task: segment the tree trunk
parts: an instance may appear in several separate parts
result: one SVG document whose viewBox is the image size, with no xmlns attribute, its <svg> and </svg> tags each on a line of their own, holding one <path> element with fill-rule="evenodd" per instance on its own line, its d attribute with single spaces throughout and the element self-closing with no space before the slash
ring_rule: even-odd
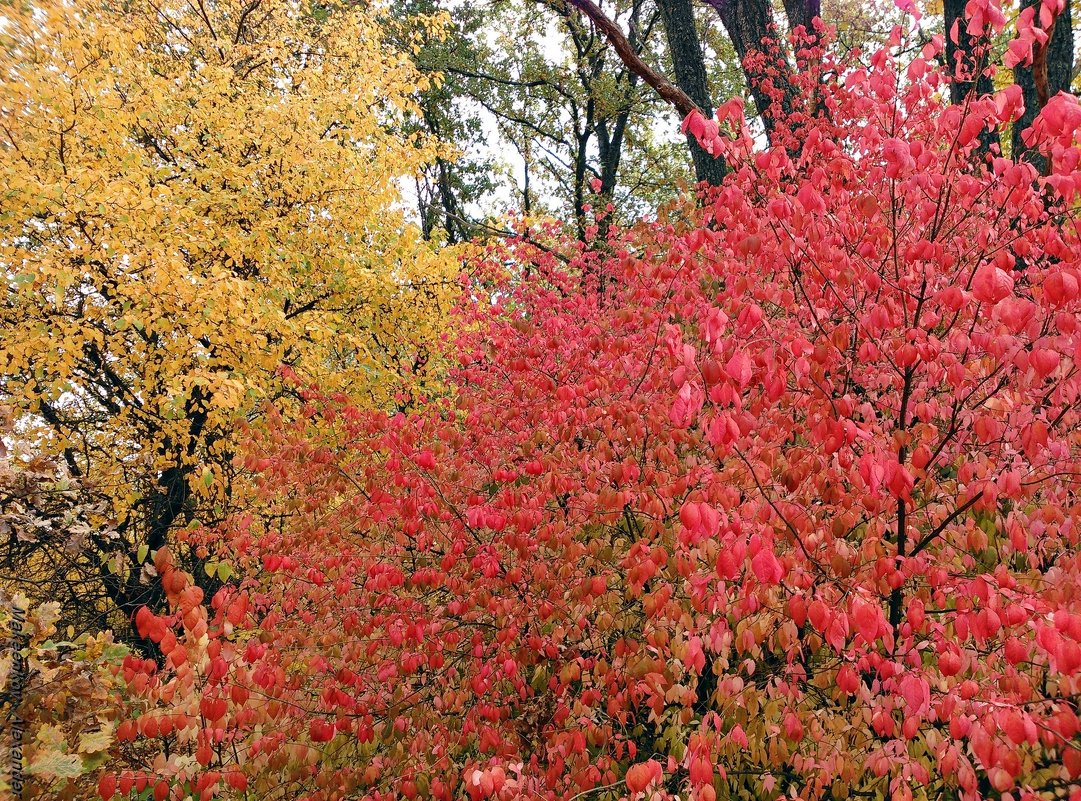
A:
<svg viewBox="0 0 1081 801">
<path fill-rule="evenodd" d="M 797 106 L 796 95 L 791 66 L 786 56 L 786 48 L 778 36 L 772 17 L 770 0 L 706 0 L 718 13 L 740 59 L 748 86 L 766 130 L 767 137 L 774 143 L 778 121 L 789 121 Z"/>
<path fill-rule="evenodd" d="M 947 65 L 951 79 L 950 91 L 952 104 L 961 104 L 975 88 L 976 95 L 985 95 L 994 91 L 991 79 L 986 73 L 989 55 L 988 42 L 982 38 L 978 39 L 969 35 L 966 30 L 967 22 L 964 12 L 966 0 L 944 0 L 944 17 L 946 36 L 946 53 Z M 957 37 L 955 42 L 952 34 L 955 24 L 957 28 Z"/>
<path fill-rule="evenodd" d="M 706 116 L 713 117 L 713 106 L 709 93 L 703 53 L 694 20 L 691 0 L 657 0 L 669 47 L 678 86 L 686 93 Z M 724 160 L 708 153 L 701 147 L 693 136 L 687 135 L 687 141 L 691 154 L 697 181 L 713 186 L 719 185 L 728 171 Z"/>
<path fill-rule="evenodd" d="M 943 8 L 946 37 L 946 61 L 951 82 L 950 89 L 951 102 L 956 105 L 963 104 L 970 95 L 980 96 L 992 93 L 994 89 L 991 79 L 986 73 L 990 51 L 987 40 L 970 36 L 966 29 L 967 22 L 964 11 L 967 0 L 944 0 Z M 999 141 L 996 131 L 985 131 L 980 134 L 980 149 L 985 155 L 991 151 L 993 145 L 998 147 Z M 956 25 L 957 36 L 954 42 L 953 31 Z"/>
<path fill-rule="evenodd" d="M 1025 109 L 1023 115 L 1013 125 L 1011 141 L 1011 155 L 1016 160 L 1027 160 L 1043 173 L 1047 169 L 1046 159 L 1037 152 L 1028 150 L 1021 134 L 1030 127 L 1036 116 L 1050 98 L 1059 92 L 1069 92 L 1071 87 L 1074 55 L 1071 4 L 1067 2 L 1062 13 L 1057 17 L 1047 46 L 1036 49 L 1032 65 L 1019 65 L 1014 68 L 1015 82 L 1021 87 Z M 1039 0 L 1022 0 L 1021 8 L 1039 7 Z"/>
<path fill-rule="evenodd" d="M 814 44 L 817 40 L 813 20 L 821 16 L 821 0 L 784 0 L 784 6 L 790 27 L 793 32 L 801 26 L 805 29 L 808 39 L 808 44 Z"/>
</svg>

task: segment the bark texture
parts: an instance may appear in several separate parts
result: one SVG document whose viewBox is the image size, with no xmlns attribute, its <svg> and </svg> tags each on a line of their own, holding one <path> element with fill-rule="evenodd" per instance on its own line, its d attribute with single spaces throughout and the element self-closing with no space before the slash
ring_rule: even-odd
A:
<svg viewBox="0 0 1081 801">
<path fill-rule="evenodd" d="M 779 37 L 772 15 L 770 0 L 707 0 L 708 4 L 716 10 L 742 64 L 748 87 L 763 121 L 767 136 L 773 143 L 778 121 L 789 119 L 797 106 L 797 93 L 793 79 L 792 68 L 786 56 L 786 43 Z M 792 3 L 801 7 L 804 3 Z"/>
<path fill-rule="evenodd" d="M 1036 46 L 1032 65 L 1019 65 L 1013 69 L 1015 81 L 1021 88 L 1026 111 L 1013 127 L 1011 141 L 1011 154 L 1014 159 L 1026 159 L 1044 173 L 1047 167 L 1046 160 L 1038 153 L 1028 150 L 1021 135 L 1030 126 L 1049 98 L 1060 92 L 1069 92 L 1071 87 L 1074 57 L 1074 38 L 1072 24 L 1071 2 L 1067 2 L 1064 9 L 1054 21 L 1048 43 L 1045 47 Z M 1039 8 L 1040 0 L 1022 0 L 1021 5 L 1022 10 L 1035 6 Z"/>
<path fill-rule="evenodd" d="M 948 71 L 951 78 L 950 91 L 951 102 L 956 105 L 962 104 L 971 96 L 980 96 L 994 92 L 993 80 L 986 74 L 990 50 L 989 44 L 986 39 L 969 35 L 964 11 L 967 0 L 944 0 L 943 6 L 946 37 L 946 58 Z M 997 132 L 985 131 L 980 134 L 980 149 L 985 155 L 999 144 Z M 953 33 L 956 27 L 956 38 Z"/>
<path fill-rule="evenodd" d="M 703 113 L 710 118 L 713 114 L 713 106 L 708 87 L 704 56 L 694 18 L 691 0 L 657 0 L 666 35 L 677 83 Z M 688 135 L 687 140 L 695 171 L 696 180 L 714 186 L 719 185 L 726 173 L 727 168 L 723 160 L 712 155 L 702 149 L 693 136 Z"/>
</svg>

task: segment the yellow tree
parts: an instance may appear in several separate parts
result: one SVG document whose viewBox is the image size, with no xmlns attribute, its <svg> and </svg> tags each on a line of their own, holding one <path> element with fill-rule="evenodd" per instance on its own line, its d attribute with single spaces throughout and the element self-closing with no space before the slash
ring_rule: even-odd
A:
<svg viewBox="0 0 1081 801">
<path fill-rule="evenodd" d="M 45 0 L 20 5 L 17 0 L 0 12 L 0 258 L 5 292 L 0 311 L 0 399 L 20 425 L 19 433 L 62 461 L 68 473 L 113 498 L 110 527 L 91 532 L 87 550 L 62 569 L 92 573 L 112 607 L 127 613 L 159 596 L 146 556 L 192 520 L 211 521 L 237 501 L 232 462 L 237 418 L 252 418 L 267 401 L 287 404 L 290 390 L 279 374 L 282 366 L 373 405 L 409 403 L 438 379 L 434 344 L 454 291 L 455 254 L 428 246 L 401 214 L 398 187 L 434 156 L 436 144 L 400 133 L 399 118 L 426 83 L 403 51 L 388 44 L 377 7 L 360 2 L 340 8 L 283 0 Z M 438 34 L 438 18 L 417 29 Z"/>
</svg>

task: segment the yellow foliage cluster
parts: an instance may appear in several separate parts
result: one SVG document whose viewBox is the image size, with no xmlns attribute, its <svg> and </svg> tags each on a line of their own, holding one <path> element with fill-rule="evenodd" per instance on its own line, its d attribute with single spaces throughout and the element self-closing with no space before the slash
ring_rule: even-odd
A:
<svg viewBox="0 0 1081 801">
<path fill-rule="evenodd" d="M 0 266 L 7 287 L 0 311 L 0 402 L 14 406 L 40 447 L 64 456 L 70 471 L 110 491 L 121 517 L 138 507 L 163 471 L 179 470 L 193 492 L 219 505 L 228 488 L 236 420 L 289 393 L 277 370 L 287 364 L 326 390 L 346 392 L 362 403 L 386 407 L 402 402 L 403 393 L 431 391 L 438 380 L 436 344 L 456 288 L 457 256 L 424 242 L 402 213 L 398 186 L 434 156 L 437 144 L 401 133 L 400 117 L 427 82 L 400 48 L 389 46 L 376 7 L 363 3 L 331 8 L 284 0 L 134 0 L 119 2 L 46 0 L 5 6 L 0 13 Z M 441 19 L 431 18 L 421 28 L 438 35 Z"/>
</svg>

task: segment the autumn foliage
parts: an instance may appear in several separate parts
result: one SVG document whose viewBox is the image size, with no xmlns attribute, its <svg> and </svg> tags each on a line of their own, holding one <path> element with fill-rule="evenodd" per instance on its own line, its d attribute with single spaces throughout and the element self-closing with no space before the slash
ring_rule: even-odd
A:
<svg viewBox="0 0 1081 801">
<path fill-rule="evenodd" d="M 923 44 L 901 30 L 863 66 L 815 52 L 763 145 L 736 99 L 685 120 L 683 129 L 729 169 L 724 182 L 633 226 L 614 225 L 606 208 L 582 210 L 580 231 L 523 222 L 517 237 L 478 247 L 451 288 L 449 254 L 421 243 L 393 210 L 398 179 L 436 152 L 394 127 L 423 81 L 403 55 L 388 56 L 380 23 L 363 4 L 332 18 L 287 4 L 153 4 L 134 3 L 140 14 L 27 12 L 0 33 L 6 56 L 30 77 L 4 83 L 6 207 L 0 218 L 10 297 L 2 310 L 4 393 L 56 460 L 0 457 L 0 534 L 39 553 L 102 552 L 122 537 L 117 571 L 88 559 L 23 580 L 46 595 L 91 581 L 131 600 L 151 586 L 161 602 L 133 612 L 133 649 L 104 634 L 61 640 L 56 604 L 32 612 L 24 649 L 0 663 L 0 679 L 30 668 L 28 771 L 35 793 L 68 799 L 464 799 L 963 799 L 1081 799 L 1081 232 L 1081 103 L 1064 93 L 1048 99 L 1024 137 L 1027 161 L 997 149 L 1025 111 L 1018 86 L 949 105 L 941 36 Z M 1035 61 L 1059 5 L 1049 1 L 1020 16 L 1008 63 Z M 1007 21 L 996 2 L 971 0 L 966 23 L 971 37 L 998 37 Z M 104 528 L 101 495 L 131 473 L 150 486 L 114 503 L 117 530 Z M 454 355 L 445 382 L 414 383 L 428 352 Z M 200 507 L 221 522 L 176 531 Z M 167 510 L 134 515 L 156 490 Z M 18 638 L 16 617 L 3 615 L 0 631 Z"/>
<path fill-rule="evenodd" d="M 77 572 L 82 603 L 64 604 L 67 623 L 103 619 L 118 630 L 139 606 L 161 600 L 147 579 L 148 551 L 173 542 L 173 529 L 216 520 L 245 505 L 245 477 L 234 468 L 236 419 L 254 419 L 265 402 L 287 412 L 295 404 L 277 369 L 284 363 L 330 387 L 347 388 L 356 403 L 384 408 L 439 389 L 442 372 L 437 343 L 456 292 L 457 255 L 425 241 L 400 211 L 400 183 L 437 156 L 439 143 L 401 130 L 414 93 L 431 84 L 387 31 L 378 8 L 356 7 L 334 13 L 283 0 L 108 3 L 51 1 L 7 4 L 0 14 L 0 250 L 6 295 L 0 309 L 0 417 L 16 412 L 20 435 L 110 500 L 87 544 L 53 565 L 60 576 Z M 42 562 L 37 535 L 4 547 L 3 556 Z M 439 33 L 441 17 L 416 19 L 415 27 Z M 198 557 L 175 550 L 189 568 L 201 573 Z"/>
<path fill-rule="evenodd" d="M 1022 113 L 1016 90 L 947 107 L 934 42 L 907 63 L 882 50 L 870 65 L 815 87 L 816 112 L 801 116 L 800 147 L 757 149 L 737 102 L 722 107 L 715 122 L 692 116 L 686 127 L 733 170 L 699 209 L 683 208 L 583 247 L 549 231 L 490 248 L 471 268 L 460 305 L 452 395 L 410 415 L 363 412 L 322 387 L 301 383 L 308 420 L 274 422 L 246 454 L 268 510 L 190 539 L 232 560 L 238 577 L 209 599 L 161 548 L 154 557 L 170 613 L 139 612 L 138 629 L 159 645 L 163 662 L 129 656 L 121 671 L 140 708 L 116 730 L 141 768 L 105 770 L 98 786 L 105 801 L 151 786 L 154 797 L 387 798 L 771 797 L 1076 798 L 1081 792 L 1081 567 L 1078 538 L 1081 259 L 1074 211 L 1081 186 L 1080 105 L 1065 94 L 1051 99 L 1027 136 L 1050 160 L 1050 175 L 980 149 L 982 131 L 1003 129 Z"/>
</svg>

